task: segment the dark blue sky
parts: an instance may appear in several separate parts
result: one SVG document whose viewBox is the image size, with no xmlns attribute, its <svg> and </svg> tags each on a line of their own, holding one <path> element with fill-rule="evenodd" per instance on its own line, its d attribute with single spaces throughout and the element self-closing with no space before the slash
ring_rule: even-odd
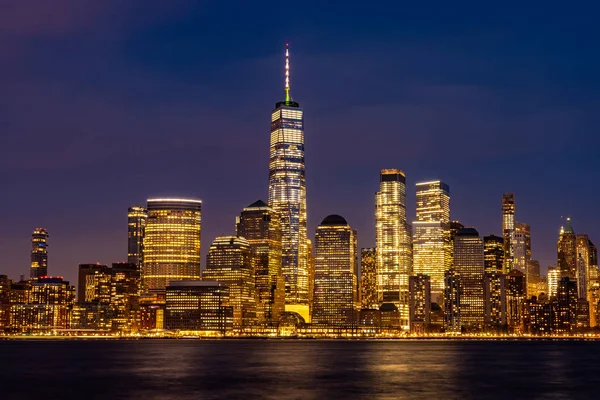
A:
<svg viewBox="0 0 600 400">
<path fill-rule="evenodd" d="M 571 215 L 575 230 L 600 243 L 598 136 L 600 96 L 599 7 L 589 2 L 551 2 L 501 3 L 432 1 L 418 5 L 399 2 L 209 2 L 186 0 L 53 0 L 5 0 L 0 3 L 0 175 L 2 191 L 0 214 L 0 271 L 15 278 L 28 272 L 31 230 L 43 226 L 51 233 L 49 272 L 75 280 L 78 263 L 119 261 L 126 258 L 126 208 L 155 195 L 191 196 L 203 199 L 203 256 L 216 235 L 233 233 L 235 217 L 243 207 L 267 195 L 269 116 L 275 102 L 283 98 L 283 45 L 289 41 L 292 54 L 292 95 L 305 110 L 309 230 L 311 237 L 319 221 L 332 212 L 343 215 L 359 233 L 359 246 L 374 245 L 374 199 L 380 168 L 399 168 L 407 172 L 409 219 L 414 219 L 414 183 L 422 179 L 441 178 L 451 186 L 451 216 L 485 234 L 501 232 L 501 193 L 515 191 L 517 220 L 532 224 L 533 255 L 546 266 L 555 262 L 555 244 L 562 216 Z"/>
</svg>

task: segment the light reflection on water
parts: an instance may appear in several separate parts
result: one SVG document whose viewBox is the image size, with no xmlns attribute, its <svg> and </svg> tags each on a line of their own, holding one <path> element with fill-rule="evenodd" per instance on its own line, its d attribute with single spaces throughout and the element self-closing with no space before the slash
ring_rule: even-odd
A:
<svg viewBox="0 0 600 400">
<path fill-rule="evenodd" d="M 0 341 L 0 399 L 59 399 L 63 400 L 122 399 L 162 400 L 171 399 L 346 399 L 357 398 L 380 399 L 578 399 L 597 398 L 596 366 L 600 357 L 600 342 L 549 342 L 381 341 L 207 340 L 72 341 L 28 341 Z"/>
</svg>

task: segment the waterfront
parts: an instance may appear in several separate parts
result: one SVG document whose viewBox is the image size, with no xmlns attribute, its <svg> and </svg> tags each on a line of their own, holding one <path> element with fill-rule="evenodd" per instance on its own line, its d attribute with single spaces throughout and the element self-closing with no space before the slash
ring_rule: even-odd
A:
<svg viewBox="0 0 600 400">
<path fill-rule="evenodd" d="M 600 343 L 593 341 L 384 341 L 238 340 L 158 340 L 91 341 L 87 340 L 51 341 L 38 340 L 0 341 L 0 380 L 3 400 L 24 399 L 139 399 L 150 400 L 179 399 L 327 399 L 331 398 L 408 399 L 587 399 L 597 398 L 595 379 L 597 361 L 600 356 Z"/>
</svg>

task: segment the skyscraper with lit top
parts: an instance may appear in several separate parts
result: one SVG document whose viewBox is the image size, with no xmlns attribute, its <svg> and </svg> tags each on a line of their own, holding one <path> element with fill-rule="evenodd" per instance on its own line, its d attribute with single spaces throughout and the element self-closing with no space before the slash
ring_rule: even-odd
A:
<svg viewBox="0 0 600 400">
<path fill-rule="evenodd" d="M 557 258 L 558 266 L 562 274 L 568 274 L 574 278 L 576 275 L 577 258 L 576 241 L 576 235 L 572 227 L 570 218 L 566 218 L 566 226 L 561 227 L 559 237 L 557 243 Z"/>
<path fill-rule="evenodd" d="M 160 198 L 147 200 L 148 218 L 145 231 L 144 250 L 143 284 L 145 289 L 157 289 L 164 290 L 171 280 L 200 280 L 201 213 L 201 200 L 187 199 Z"/>
<path fill-rule="evenodd" d="M 450 190 L 448 185 L 440 181 L 416 183 L 416 219 L 413 223 L 414 232 L 413 239 L 413 273 L 426 275 L 430 276 L 431 295 L 434 302 L 443 296 L 444 282 L 444 274 L 452 265 L 452 253 L 450 247 L 450 233 L 449 229 L 450 215 Z"/>
<path fill-rule="evenodd" d="M 411 230 L 406 217 L 406 175 L 398 169 L 385 169 L 380 172 L 380 190 L 376 194 L 376 241 L 378 277 L 378 295 L 380 303 L 394 303 L 399 311 L 403 329 L 409 329 L 409 302 L 408 279 L 412 272 L 412 249 Z"/>
<path fill-rule="evenodd" d="M 37 279 L 44 276 L 47 276 L 48 258 L 48 247 L 47 240 L 49 235 L 45 228 L 36 228 L 32 235 L 31 263 L 30 266 L 30 279 Z"/>
<path fill-rule="evenodd" d="M 304 150 L 304 126 L 303 111 L 297 102 L 293 101 L 290 95 L 290 72 L 289 49 L 286 44 L 285 75 L 285 100 L 277 102 L 271 114 L 271 122 L 268 203 L 281 218 L 282 238 L 282 268 L 285 279 L 286 301 L 286 311 L 297 312 L 309 321 L 309 287 L 308 276 L 306 190 Z"/>
</svg>

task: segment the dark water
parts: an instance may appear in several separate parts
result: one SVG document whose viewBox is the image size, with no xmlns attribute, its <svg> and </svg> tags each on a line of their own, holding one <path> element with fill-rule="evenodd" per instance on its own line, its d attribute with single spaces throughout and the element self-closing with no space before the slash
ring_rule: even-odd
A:
<svg viewBox="0 0 600 400">
<path fill-rule="evenodd" d="M 240 340 L 218 341 L 179 340 L 100 341 L 0 341 L 0 400 L 24 399 L 71 400 L 111 399 L 176 400 L 199 399 L 503 399 L 600 399 L 600 342 L 549 342 L 383 341 L 293 341 Z"/>
</svg>

